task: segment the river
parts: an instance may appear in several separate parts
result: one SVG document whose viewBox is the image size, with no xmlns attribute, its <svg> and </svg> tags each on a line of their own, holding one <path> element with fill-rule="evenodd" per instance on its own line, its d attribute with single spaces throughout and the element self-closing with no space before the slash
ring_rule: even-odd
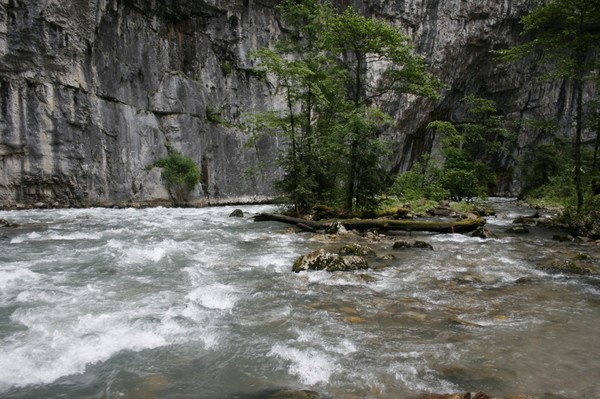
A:
<svg viewBox="0 0 600 399">
<path fill-rule="evenodd" d="M 304 233 L 289 233 L 289 227 L 276 222 L 252 222 L 251 214 L 275 209 L 268 205 L 242 207 L 246 218 L 228 217 L 234 206 L 196 209 L 73 209 L 0 211 L 0 217 L 20 225 L 0 230 L 0 398 L 251 398 L 276 388 L 310 389 L 332 398 L 417 398 L 425 392 L 460 392 L 480 390 L 499 396 L 520 393 L 544 397 L 600 398 L 600 286 L 598 277 L 549 274 L 534 267 L 543 260 L 584 253 L 595 262 L 600 256 L 594 244 L 557 242 L 551 239 L 556 232 L 533 226 L 529 235 L 511 235 L 504 232 L 515 216 L 533 212 L 507 200 L 495 200 L 498 216 L 489 218 L 487 226 L 500 237 L 486 240 L 459 234 L 414 234 L 409 238 L 428 241 L 435 249 L 393 251 L 389 240 L 372 244 L 379 255 L 394 254 L 396 258 L 367 271 L 343 273 L 313 272 L 291 273 L 292 262 L 299 256 L 319 247 L 340 248 L 341 242 Z"/>
</svg>

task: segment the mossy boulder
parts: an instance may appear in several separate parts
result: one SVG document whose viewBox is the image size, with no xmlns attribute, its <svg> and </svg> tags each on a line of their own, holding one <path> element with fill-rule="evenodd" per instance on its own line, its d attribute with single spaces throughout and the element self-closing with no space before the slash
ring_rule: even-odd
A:
<svg viewBox="0 0 600 399">
<path fill-rule="evenodd" d="M 353 255 L 365 257 L 376 257 L 375 251 L 370 247 L 354 243 L 348 243 L 339 250 L 338 254 L 344 256 Z"/>
<path fill-rule="evenodd" d="M 367 262 L 362 256 L 351 255 L 345 256 L 326 252 L 324 249 L 320 249 L 300 257 L 293 263 L 292 271 L 297 273 L 306 270 L 317 270 L 333 272 L 336 271 L 350 271 L 370 268 Z"/>
<path fill-rule="evenodd" d="M 314 391 L 306 390 L 289 390 L 285 389 L 274 392 L 264 398 L 267 399 L 322 399 L 323 397 L 318 393 Z"/>
<path fill-rule="evenodd" d="M 527 227 L 523 226 L 514 226 L 507 229 L 506 232 L 512 234 L 528 234 L 530 231 Z"/>
</svg>

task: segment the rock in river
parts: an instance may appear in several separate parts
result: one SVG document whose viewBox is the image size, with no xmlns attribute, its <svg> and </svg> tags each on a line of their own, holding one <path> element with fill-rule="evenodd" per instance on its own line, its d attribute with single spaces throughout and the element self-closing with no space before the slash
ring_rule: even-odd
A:
<svg viewBox="0 0 600 399">
<path fill-rule="evenodd" d="M 402 240 L 397 240 L 399 241 L 395 241 L 393 245 L 393 249 L 404 249 L 411 248 L 426 249 L 433 250 L 433 246 L 430 244 L 426 242 L 417 240 L 413 242 Z"/>
<path fill-rule="evenodd" d="M 14 223 L 8 221 L 4 219 L 0 219 L 0 227 L 17 227 L 18 225 Z"/>
<path fill-rule="evenodd" d="M 238 217 L 243 218 L 244 216 L 244 212 L 240 209 L 236 209 L 228 216 L 231 217 Z"/>
<path fill-rule="evenodd" d="M 325 252 L 327 251 L 320 249 L 302 256 L 295 261 L 291 271 L 298 272 L 305 270 L 320 270 L 333 272 L 334 271 L 349 271 L 363 269 L 367 269 L 369 266 L 366 260 L 361 256 L 352 255 L 346 256 Z"/>
<path fill-rule="evenodd" d="M 537 265 L 537 269 L 553 274 L 559 274 L 563 273 L 583 275 L 587 274 L 591 274 L 594 272 L 589 268 L 585 267 L 574 261 L 562 259 L 553 259 L 555 260 L 550 260 Z"/>
<path fill-rule="evenodd" d="M 472 237 L 485 238 L 483 239 L 493 238 L 497 238 L 497 236 L 492 232 L 490 230 L 483 227 L 478 227 L 471 235 Z"/>
</svg>

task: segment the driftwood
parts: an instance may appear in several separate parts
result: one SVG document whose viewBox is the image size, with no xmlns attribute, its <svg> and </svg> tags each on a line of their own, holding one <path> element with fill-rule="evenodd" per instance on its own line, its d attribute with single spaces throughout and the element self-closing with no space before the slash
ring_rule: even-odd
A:
<svg viewBox="0 0 600 399">
<path fill-rule="evenodd" d="M 261 213 L 254 217 L 254 221 L 275 221 L 293 225 L 305 230 L 314 231 L 324 230 L 336 223 L 341 223 L 347 230 L 366 230 L 375 229 L 383 231 L 391 231 L 395 230 L 408 231 L 420 231 L 444 233 L 460 233 L 472 231 L 486 223 L 484 218 L 471 218 L 460 220 L 418 220 L 410 219 L 402 220 L 380 219 L 344 219 L 324 221 L 314 221 L 301 219 L 280 214 Z"/>
</svg>

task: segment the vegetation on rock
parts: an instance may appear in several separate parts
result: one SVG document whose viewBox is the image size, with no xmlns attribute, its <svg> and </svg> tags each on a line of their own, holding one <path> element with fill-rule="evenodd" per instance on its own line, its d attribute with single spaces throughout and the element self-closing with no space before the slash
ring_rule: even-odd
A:
<svg viewBox="0 0 600 399">
<path fill-rule="evenodd" d="M 199 168 L 192 158 L 185 156 L 176 151 L 170 151 L 167 156 L 155 162 L 152 166 L 162 168 L 162 176 L 167 182 L 171 196 L 176 203 L 181 204 L 186 203 L 188 195 L 195 187 L 200 180 L 201 174 Z"/>
</svg>

